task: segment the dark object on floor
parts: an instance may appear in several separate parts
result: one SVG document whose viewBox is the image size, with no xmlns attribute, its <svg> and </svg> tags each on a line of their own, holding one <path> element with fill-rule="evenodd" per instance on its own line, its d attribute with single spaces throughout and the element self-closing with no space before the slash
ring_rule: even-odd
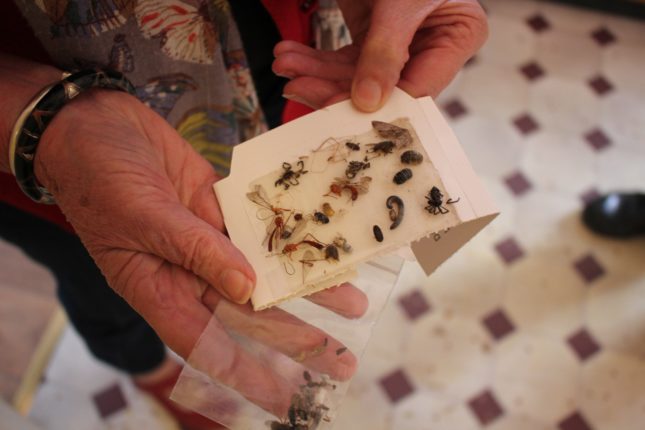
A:
<svg viewBox="0 0 645 430">
<path fill-rule="evenodd" d="M 641 235 L 645 235 L 645 194 L 639 193 L 612 193 L 600 197 L 587 204 L 583 212 L 582 218 L 587 227 L 594 232 L 599 234 L 616 238 L 628 238 Z"/>
<path fill-rule="evenodd" d="M 640 0 L 547 0 L 553 2 L 564 3 L 580 7 L 591 8 L 626 16 L 630 18 L 645 19 L 645 3 Z"/>
</svg>

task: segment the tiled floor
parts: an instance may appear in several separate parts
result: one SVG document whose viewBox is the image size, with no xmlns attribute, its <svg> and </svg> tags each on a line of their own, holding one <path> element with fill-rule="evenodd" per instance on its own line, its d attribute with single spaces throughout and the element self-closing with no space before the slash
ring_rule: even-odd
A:
<svg viewBox="0 0 645 430">
<path fill-rule="evenodd" d="M 18 390 L 23 375 L 46 327 L 56 308 L 55 288 L 52 275 L 45 269 L 28 260 L 19 250 L 0 240 L 0 397 L 10 403 Z"/>
<path fill-rule="evenodd" d="M 473 162 L 503 211 L 497 220 L 427 280 L 415 265 L 407 263 L 393 297 L 381 318 L 337 420 L 337 429 L 473 430 L 482 428 L 500 430 L 642 430 L 645 423 L 645 240 L 615 242 L 592 236 L 578 221 L 583 201 L 605 190 L 645 188 L 645 23 L 530 0 L 485 0 L 491 27 L 490 41 L 439 100 Z M 133 389 L 126 379 L 90 361 L 74 334 L 68 331 L 35 402 L 32 417 L 47 428 L 167 428 L 171 424 L 153 424 L 159 415 Z M 108 400 L 101 410 L 96 401 L 99 392 Z"/>
</svg>

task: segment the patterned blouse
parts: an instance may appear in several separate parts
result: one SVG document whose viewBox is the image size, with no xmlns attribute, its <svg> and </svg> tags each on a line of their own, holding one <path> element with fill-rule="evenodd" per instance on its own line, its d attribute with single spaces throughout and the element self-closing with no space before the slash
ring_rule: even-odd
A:
<svg viewBox="0 0 645 430">
<path fill-rule="evenodd" d="M 97 66 L 113 68 L 124 73 L 136 87 L 138 98 L 172 124 L 187 141 L 212 164 L 220 175 L 227 175 L 233 146 L 266 131 L 267 127 L 231 8 L 228 0 L 15 0 L 18 6 L 54 62 L 60 68 L 71 70 Z M 339 26 L 339 14 L 334 4 L 327 1 L 314 17 L 319 45 L 338 46 L 338 40 L 347 34 Z M 317 6 L 316 2 L 298 0 L 300 8 Z M 276 1 L 262 1 L 268 8 Z"/>
</svg>

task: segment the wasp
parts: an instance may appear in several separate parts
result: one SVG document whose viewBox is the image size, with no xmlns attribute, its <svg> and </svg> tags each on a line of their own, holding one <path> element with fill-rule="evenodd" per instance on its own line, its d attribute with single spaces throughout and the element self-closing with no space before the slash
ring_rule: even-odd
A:
<svg viewBox="0 0 645 430">
<path fill-rule="evenodd" d="M 326 245 L 318 240 L 311 234 L 307 233 L 303 238 L 303 239 L 298 242 L 292 243 L 287 244 L 283 247 L 282 254 L 287 255 L 290 259 L 292 253 L 297 251 L 301 245 L 308 245 L 317 249 L 322 250 Z"/>
<path fill-rule="evenodd" d="M 277 187 L 281 185 L 286 190 L 291 186 L 298 185 L 300 176 L 305 174 L 309 171 L 304 170 L 304 161 L 300 159 L 297 163 L 298 170 L 294 170 L 291 164 L 283 161 L 282 167 L 283 171 L 279 179 L 275 181 L 274 186 Z"/>
<path fill-rule="evenodd" d="M 429 193 L 425 197 L 427 201 L 427 206 L 424 207 L 428 212 L 434 215 L 441 214 L 445 214 L 449 212 L 447 208 L 443 206 L 443 195 L 439 189 L 435 186 L 433 186 Z M 456 203 L 461 199 L 453 200 L 449 198 L 444 204 L 451 204 Z"/>
<path fill-rule="evenodd" d="M 285 234 L 286 225 L 292 214 L 293 210 L 273 206 L 269 201 L 265 191 L 260 185 L 256 185 L 254 191 L 247 194 L 247 198 L 261 208 L 260 210 L 266 210 L 270 212 L 269 216 L 258 219 L 265 220 L 269 218 L 273 218 L 267 227 L 267 235 L 262 243 L 264 245 L 268 240 L 268 251 L 271 252 L 277 246 L 278 242 Z M 286 218 L 284 214 L 288 214 Z"/>
<path fill-rule="evenodd" d="M 366 169 L 370 167 L 370 163 L 365 161 L 350 161 L 345 171 L 345 174 L 348 179 L 354 179 L 359 172 Z"/>
<path fill-rule="evenodd" d="M 333 195 L 340 196 L 344 190 L 348 190 L 350 193 L 350 197 L 353 202 L 362 194 L 366 194 L 369 190 L 369 185 L 372 179 L 372 178 L 368 176 L 363 176 L 359 181 L 353 182 L 346 179 L 336 177 L 334 182 L 330 186 L 330 191 L 323 196 L 328 196 Z"/>
<path fill-rule="evenodd" d="M 386 139 L 391 140 L 396 142 L 398 147 L 406 147 L 412 143 L 412 137 L 410 133 L 407 129 L 385 122 L 377 121 L 372 121 L 372 126 L 377 132 L 380 136 Z"/>
</svg>

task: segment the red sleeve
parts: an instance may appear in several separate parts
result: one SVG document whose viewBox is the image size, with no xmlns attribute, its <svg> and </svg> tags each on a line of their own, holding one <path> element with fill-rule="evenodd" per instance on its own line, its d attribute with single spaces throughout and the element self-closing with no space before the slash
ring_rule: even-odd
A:
<svg viewBox="0 0 645 430">
<path fill-rule="evenodd" d="M 305 44 L 311 44 L 313 40 L 312 15 L 318 8 L 318 0 L 262 0 L 262 2 L 274 21 L 283 40 L 293 40 Z M 282 119 L 285 123 L 309 113 L 314 110 L 302 104 L 288 100 L 282 115 Z"/>
</svg>

